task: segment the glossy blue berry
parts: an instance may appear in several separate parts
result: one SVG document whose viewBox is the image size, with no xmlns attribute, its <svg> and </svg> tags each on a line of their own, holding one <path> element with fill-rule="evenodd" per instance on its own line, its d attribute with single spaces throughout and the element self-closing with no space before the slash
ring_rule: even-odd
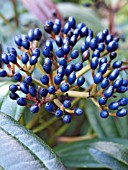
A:
<svg viewBox="0 0 128 170">
<path fill-rule="evenodd" d="M 44 59 L 44 63 L 51 65 L 52 65 L 52 63 L 50 59 L 50 58 L 47 57 Z"/>
<path fill-rule="evenodd" d="M 110 110 L 117 110 L 120 105 L 119 102 L 113 102 L 109 104 L 108 107 Z"/>
<path fill-rule="evenodd" d="M 96 49 L 92 54 L 92 58 L 96 57 L 99 58 L 100 56 L 100 51 Z"/>
<path fill-rule="evenodd" d="M 63 43 L 62 37 L 60 36 L 56 36 L 56 39 L 55 40 L 58 47 L 61 47 Z"/>
<path fill-rule="evenodd" d="M 9 97 L 13 100 L 15 100 L 20 97 L 19 96 L 17 93 L 13 92 L 12 91 L 9 95 Z"/>
<path fill-rule="evenodd" d="M 74 64 L 74 71 L 78 71 L 82 69 L 83 67 L 83 63 L 82 62 L 78 62 Z"/>
<path fill-rule="evenodd" d="M 121 86 L 117 88 L 116 87 L 116 92 L 119 93 L 124 93 L 128 90 L 126 86 Z"/>
<path fill-rule="evenodd" d="M 38 61 L 38 57 L 36 56 L 32 56 L 29 61 L 30 63 L 30 65 L 35 65 L 37 62 Z"/>
<path fill-rule="evenodd" d="M 109 32 L 107 28 L 106 28 L 101 32 L 106 36 L 107 36 Z"/>
<path fill-rule="evenodd" d="M 28 94 L 29 93 L 29 89 L 26 83 L 22 82 L 20 84 L 20 89 L 23 93 Z"/>
<path fill-rule="evenodd" d="M 64 49 L 60 47 L 60 49 L 59 47 L 56 51 L 56 54 L 58 58 L 64 57 Z"/>
<path fill-rule="evenodd" d="M 69 33 L 68 32 L 71 28 L 70 23 L 68 22 L 64 25 L 63 29 L 63 33 L 65 34 Z"/>
<path fill-rule="evenodd" d="M 47 75 L 43 75 L 40 79 L 41 83 L 45 85 L 47 85 L 49 82 L 49 77 Z"/>
<path fill-rule="evenodd" d="M 83 110 L 80 108 L 75 108 L 74 113 L 75 115 L 80 116 L 83 114 Z"/>
<path fill-rule="evenodd" d="M 55 19 L 54 23 L 59 25 L 61 28 L 61 23 L 60 19 Z"/>
<path fill-rule="evenodd" d="M 98 71 L 99 72 L 103 73 L 102 74 L 106 73 L 108 66 L 108 65 L 109 64 L 105 63 L 101 65 L 100 64 Z"/>
<path fill-rule="evenodd" d="M 124 86 L 128 86 L 128 80 L 123 80 L 122 86 L 123 85 Z"/>
<path fill-rule="evenodd" d="M 100 60 L 99 64 L 101 67 L 102 64 L 107 63 L 107 58 L 106 57 L 102 57 Z"/>
<path fill-rule="evenodd" d="M 63 120 L 64 123 L 70 123 L 71 121 L 71 116 L 69 115 L 64 115 L 62 120 Z"/>
<path fill-rule="evenodd" d="M 88 36 L 94 37 L 93 36 L 93 31 L 90 29 L 88 29 Z"/>
<path fill-rule="evenodd" d="M 16 35 L 14 40 L 15 40 L 16 45 L 20 47 L 22 46 L 22 41 L 21 37 Z"/>
<path fill-rule="evenodd" d="M 82 86 L 84 84 L 85 80 L 86 79 L 82 76 L 78 78 L 77 81 L 77 86 Z"/>
<path fill-rule="evenodd" d="M 27 84 L 31 84 L 32 83 L 32 79 L 31 76 L 27 76 L 24 78 L 24 82 Z"/>
<path fill-rule="evenodd" d="M 76 44 L 77 40 L 77 36 L 75 35 L 73 35 L 70 39 L 70 44 L 72 47 Z"/>
<path fill-rule="evenodd" d="M 126 106 L 128 103 L 128 98 L 122 98 L 118 100 L 118 101 L 121 107 L 122 106 Z"/>
<path fill-rule="evenodd" d="M 117 88 L 121 86 L 123 82 L 123 79 L 116 79 L 118 80 L 114 80 L 113 86 L 115 87 L 113 88 Z"/>
<path fill-rule="evenodd" d="M 84 23 L 79 23 L 76 27 L 79 29 L 81 29 L 86 26 Z"/>
<path fill-rule="evenodd" d="M 34 39 L 34 29 L 30 29 L 28 32 L 28 39 L 29 41 L 33 41 Z"/>
<path fill-rule="evenodd" d="M 90 47 L 90 43 L 92 38 L 91 36 L 87 36 L 85 41 L 86 49 L 86 51 L 88 47 L 89 48 Z"/>
<path fill-rule="evenodd" d="M 70 55 L 70 56 L 72 59 L 76 59 L 79 55 L 79 54 L 78 50 L 73 50 Z"/>
<path fill-rule="evenodd" d="M 45 45 L 46 47 L 50 48 L 50 51 L 54 50 L 53 49 L 53 44 L 51 40 L 46 40 Z"/>
<path fill-rule="evenodd" d="M 97 41 L 94 37 L 93 39 L 91 39 L 90 43 L 90 47 L 93 51 L 94 50 L 97 48 Z"/>
<path fill-rule="evenodd" d="M 53 25 L 54 25 L 52 21 L 48 21 L 48 20 L 45 22 L 44 29 L 47 33 L 51 34 L 51 33 L 53 29 Z"/>
<path fill-rule="evenodd" d="M 37 93 L 37 92 L 35 88 L 36 87 L 30 86 L 29 87 L 29 93 L 32 97 L 36 97 Z"/>
<path fill-rule="evenodd" d="M 30 108 L 30 112 L 35 113 L 37 113 L 39 111 L 39 107 L 37 105 L 33 104 Z"/>
<path fill-rule="evenodd" d="M 66 68 L 65 71 L 65 75 L 68 76 L 72 73 L 74 69 L 74 65 L 73 64 L 69 64 Z"/>
<path fill-rule="evenodd" d="M 17 57 L 12 53 L 8 55 L 8 58 L 9 62 L 16 64 L 17 62 Z"/>
<path fill-rule="evenodd" d="M 46 103 L 45 105 L 45 109 L 49 112 L 53 112 L 54 110 L 54 105 L 51 103 Z"/>
<path fill-rule="evenodd" d="M 60 26 L 58 24 L 54 24 L 53 27 L 53 31 L 55 35 L 58 35 L 60 31 Z"/>
<path fill-rule="evenodd" d="M 29 57 L 27 53 L 23 53 L 21 57 L 22 62 L 23 64 L 27 64 L 28 60 L 29 62 Z"/>
<path fill-rule="evenodd" d="M 54 86 L 49 86 L 48 89 L 48 93 L 50 94 L 54 94 L 56 90 Z"/>
<path fill-rule="evenodd" d="M 39 48 L 37 48 L 32 51 L 32 56 L 36 56 L 39 57 L 40 56 L 40 52 Z"/>
<path fill-rule="evenodd" d="M 46 57 L 50 57 L 51 56 L 51 52 L 49 47 L 44 47 L 42 51 L 43 55 Z"/>
<path fill-rule="evenodd" d="M 107 118 L 109 116 L 109 112 L 107 110 L 103 110 L 100 112 L 100 116 L 103 118 Z"/>
<path fill-rule="evenodd" d="M 114 91 L 114 90 L 113 86 L 109 86 L 106 90 L 105 88 L 104 95 L 107 99 L 108 98 L 111 97 Z"/>
<path fill-rule="evenodd" d="M 6 77 L 7 76 L 7 72 L 5 70 L 1 69 L 0 70 L 0 77 Z"/>
<path fill-rule="evenodd" d="M 98 57 L 95 57 L 91 59 L 90 65 L 91 69 L 95 70 L 97 68 L 98 64 Z"/>
<path fill-rule="evenodd" d="M 75 81 L 76 79 L 76 74 L 77 73 L 73 72 L 68 76 L 68 83 L 72 85 Z"/>
<path fill-rule="evenodd" d="M 71 28 L 75 28 L 76 24 L 75 18 L 72 16 L 71 16 L 68 18 L 68 22 Z"/>
<path fill-rule="evenodd" d="M 21 81 L 22 77 L 23 76 L 19 73 L 15 73 L 13 78 L 15 79 L 13 80 L 20 81 Z"/>
<path fill-rule="evenodd" d="M 85 25 L 84 27 L 80 29 L 80 36 L 83 37 L 88 35 L 88 29 Z"/>
<path fill-rule="evenodd" d="M 94 83 L 96 84 L 100 83 L 103 79 L 102 73 L 100 72 L 99 72 L 95 74 L 94 77 Z"/>
<path fill-rule="evenodd" d="M 57 74 L 59 74 L 62 78 L 64 76 L 65 72 L 65 70 L 63 66 L 61 64 L 57 70 Z"/>
<path fill-rule="evenodd" d="M 50 74 L 51 70 L 51 65 L 47 63 L 44 63 L 43 66 L 44 71 L 48 74 Z"/>
<path fill-rule="evenodd" d="M 9 54 L 15 54 L 13 55 L 17 56 L 17 51 L 14 49 L 16 48 L 8 47 L 7 50 Z"/>
<path fill-rule="evenodd" d="M 17 104 L 21 106 L 26 106 L 27 104 L 27 102 L 25 98 L 21 97 L 20 97 L 18 98 L 17 99 Z"/>
<path fill-rule="evenodd" d="M 105 38 L 105 36 L 103 32 L 99 32 L 96 36 L 96 41 L 99 43 L 104 42 Z"/>
<path fill-rule="evenodd" d="M 114 50 L 113 52 L 110 53 L 110 59 L 112 60 L 116 58 L 117 54 Z"/>
<path fill-rule="evenodd" d="M 82 55 L 82 62 L 87 61 L 90 57 L 90 52 L 91 51 L 87 50 L 83 52 Z"/>
<path fill-rule="evenodd" d="M 70 100 L 64 100 L 63 105 L 65 108 L 70 108 L 71 107 L 71 103 Z"/>
<path fill-rule="evenodd" d="M 109 76 L 109 80 L 113 81 L 114 80 L 118 77 L 119 73 L 119 71 L 120 70 L 116 69 L 112 71 Z"/>
<path fill-rule="evenodd" d="M 113 40 L 114 41 L 109 42 L 109 44 L 107 46 L 107 51 L 111 52 L 115 51 L 118 47 L 118 43 L 117 42 Z"/>
<path fill-rule="evenodd" d="M 104 43 L 99 43 L 97 49 L 100 51 L 98 52 L 103 52 L 105 48 L 105 47 Z"/>
<path fill-rule="evenodd" d="M 30 42 L 26 39 L 23 39 L 22 42 L 22 47 L 23 47 L 27 50 L 29 50 L 30 46 Z"/>
<path fill-rule="evenodd" d="M 105 105 L 107 102 L 107 98 L 103 97 L 100 97 L 98 101 L 100 105 Z"/>
<path fill-rule="evenodd" d="M 63 47 L 64 53 L 66 56 L 70 51 L 70 46 L 67 44 L 66 43 Z"/>
<path fill-rule="evenodd" d="M 128 113 L 128 111 L 124 108 L 119 109 L 116 113 L 116 116 L 121 117 L 123 117 L 127 115 Z"/>
<path fill-rule="evenodd" d="M 44 88 L 40 88 L 39 95 L 40 93 L 41 97 L 46 97 L 48 93 L 48 90 Z"/>
<path fill-rule="evenodd" d="M 67 65 L 67 60 L 63 57 L 59 58 L 58 61 L 59 65 L 62 65 L 65 69 Z"/>
<path fill-rule="evenodd" d="M 61 75 L 59 74 L 58 74 L 54 76 L 54 82 L 57 86 L 58 85 L 61 83 L 62 79 Z"/>
<path fill-rule="evenodd" d="M 70 39 L 71 38 L 67 37 L 63 39 L 63 45 L 69 45 L 70 43 Z"/>
<path fill-rule="evenodd" d="M 62 83 L 60 86 L 60 90 L 63 92 L 67 92 L 69 89 L 69 84 L 67 83 Z"/>
<path fill-rule="evenodd" d="M 1 58 L 2 60 L 5 64 L 9 64 L 8 55 L 6 53 L 2 53 Z"/>
<path fill-rule="evenodd" d="M 113 40 L 113 36 L 110 34 L 109 34 L 106 36 L 105 43 L 108 44 Z"/>
<path fill-rule="evenodd" d="M 112 66 L 115 70 L 115 68 L 120 68 L 122 65 L 122 61 L 120 60 L 116 61 L 115 61 Z"/>
<path fill-rule="evenodd" d="M 35 28 L 34 31 L 34 40 L 40 41 L 38 40 L 40 40 L 42 36 L 42 32 L 39 28 Z"/>
<path fill-rule="evenodd" d="M 101 84 L 101 88 L 103 88 L 103 89 L 107 87 L 108 87 L 109 83 L 109 82 L 108 78 L 104 78 L 101 83 L 100 86 Z"/>
<path fill-rule="evenodd" d="M 73 32 L 73 36 L 74 34 L 77 38 L 80 34 L 80 31 L 77 27 Z"/>
<path fill-rule="evenodd" d="M 59 118 L 60 117 L 63 115 L 63 111 L 59 109 L 58 108 L 55 112 L 55 116 Z"/>
<path fill-rule="evenodd" d="M 9 87 L 9 90 L 14 93 L 14 91 L 15 93 L 18 89 L 17 85 L 13 84 L 12 83 Z"/>
</svg>

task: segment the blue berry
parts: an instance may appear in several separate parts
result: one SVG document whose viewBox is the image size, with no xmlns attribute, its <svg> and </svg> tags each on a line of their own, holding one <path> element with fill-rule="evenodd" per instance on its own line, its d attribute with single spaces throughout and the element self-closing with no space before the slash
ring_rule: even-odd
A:
<svg viewBox="0 0 128 170">
<path fill-rule="evenodd" d="M 28 32 L 28 37 L 29 41 L 33 41 L 34 39 L 34 29 L 30 29 Z"/>
<path fill-rule="evenodd" d="M 105 36 L 107 36 L 109 31 L 108 30 L 107 28 L 102 31 Z"/>
<path fill-rule="evenodd" d="M 105 48 L 105 47 L 104 43 L 99 43 L 97 49 L 100 51 L 98 52 L 103 52 Z"/>
<path fill-rule="evenodd" d="M 77 27 L 73 32 L 73 36 L 74 34 L 77 38 L 80 34 L 80 31 Z"/>
<path fill-rule="evenodd" d="M 90 47 L 90 43 L 92 38 L 91 36 L 87 36 L 85 42 L 86 48 L 89 48 Z"/>
<path fill-rule="evenodd" d="M 71 27 L 69 22 L 68 22 L 64 25 L 63 29 L 63 33 L 66 34 L 67 34 Z"/>
<path fill-rule="evenodd" d="M 110 34 L 109 33 L 106 37 L 106 41 L 105 39 L 106 44 L 110 43 L 113 39 L 113 36 Z"/>
<path fill-rule="evenodd" d="M 124 86 L 128 86 L 128 80 L 123 80 L 122 86 L 123 85 Z"/>
<path fill-rule="evenodd" d="M 32 51 L 32 56 L 34 56 L 34 55 L 38 57 L 40 56 L 40 52 L 39 48 L 37 48 Z"/>
<path fill-rule="evenodd" d="M 68 76 L 68 83 L 72 85 L 75 81 L 76 79 L 76 74 L 77 73 L 73 72 Z"/>
<path fill-rule="evenodd" d="M 21 81 L 22 77 L 23 76 L 19 73 L 15 73 L 13 78 L 15 79 L 13 80 L 20 81 Z"/>
<path fill-rule="evenodd" d="M 105 63 L 107 63 L 107 58 L 106 57 L 102 57 L 99 63 L 100 66 Z"/>
<path fill-rule="evenodd" d="M 22 54 L 21 59 L 23 64 L 27 64 L 27 63 L 29 59 L 29 57 L 27 53 L 23 53 L 23 56 Z"/>
<path fill-rule="evenodd" d="M 8 59 L 10 63 L 11 62 L 15 64 L 17 63 L 17 57 L 12 53 L 8 55 Z"/>
<path fill-rule="evenodd" d="M 110 53 L 110 59 L 112 60 L 116 58 L 117 54 L 114 50 L 113 52 Z"/>
<path fill-rule="evenodd" d="M 48 93 L 50 94 L 54 94 L 56 90 L 54 86 L 49 86 L 48 89 Z"/>
<path fill-rule="evenodd" d="M 88 36 L 94 37 L 93 36 L 93 31 L 90 29 L 88 29 Z"/>
<path fill-rule="evenodd" d="M 49 47 L 44 47 L 42 51 L 43 55 L 46 57 L 50 57 L 51 56 L 51 52 Z"/>
<path fill-rule="evenodd" d="M 23 39 L 22 42 L 22 46 L 27 50 L 29 50 L 30 46 L 30 42 L 26 39 Z"/>
<path fill-rule="evenodd" d="M 60 31 L 60 26 L 58 24 L 54 24 L 53 27 L 53 31 L 55 35 L 58 35 Z"/>
<path fill-rule="evenodd" d="M 14 93 L 14 91 L 15 93 L 18 89 L 17 85 L 13 84 L 12 83 L 9 87 L 9 90 Z"/>
<path fill-rule="evenodd" d="M 61 47 L 63 42 L 63 41 L 61 37 L 62 36 L 57 36 L 55 40 L 58 47 Z"/>
<path fill-rule="evenodd" d="M 109 76 L 109 80 L 113 81 L 114 80 L 118 77 L 119 73 L 119 71 L 120 70 L 116 69 L 112 71 Z"/>
<path fill-rule="evenodd" d="M 72 73 L 74 69 L 74 65 L 73 64 L 69 64 L 66 68 L 65 71 L 65 75 L 68 76 Z"/>
<path fill-rule="evenodd" d="M 64 53 L 66 56 L 70 51 L 70 46 L 67 44 L 66 43 L 63 47 Z"/>
<path fill-rule="evenodd" d="M 108 65 L 109 64 L 105 63 L 103 64 L 99 67 L 98 72 L 101 72 L 103 74 L 107 71 Z"/>
<path fill-rule="evenodd" d="M 46 40 L 45 45 L 46 47 L 50 48 L 50 51 L 54 50 L 53 49 L 53 44 L 51 40 Z"/>
<path fill-rule="evenodd" d="M 68 18 L 68 22 L 71 28 L 75 28 L 76 24 L 75 18 L 72 16 L 71 16 Z"/>
<path fill-rule="evenodd" d="M 100 56 L 100 51 L 96 49 L 92 54 L 92 58 L 97 57 L 99 58 Z"/>
<path fill-rule="evenodd" d="M 120 60 L 116 61 L 115 61 L 112 66 L 115 70 L 115 68 L 120 68 L 122 65 L 122 61 Z"/>
<path fill-rule="evenodd" d="M 127 91 L 127 87 L 125 86 L 121 86 L 117 88 L 116 91 L 118 93 L 125 93 Z"/>
<path fill-rule="evenodd" d="M 91 59 L 90 65 L 91 69 L 95 70 L 97 68 L 98 64 L 98 59 L 99 58 L 95 57 Z"/>
<path fill-rule="evenodd" d="M 39 111 L 39 107 L 37 105 L 33 104 L 30 108 L 30 112 L 35 113 L 37 113 Z"/>
<path fill-rule="evenodd" d="M 63 57 L 59 58 L 58 61 L 59 65 L 62 65 L 65 69 L 67 65 L 67 62 L 65 58 Z"/>
<path fill-rule="evenodd" d="M 61 64 L 57 70 L 57 74 L 61 75 L 61 77 L 63 77 L 65 73 L 65 70 L 63 66 Z"/>
<path fill-rule="evenodd" d="M 89 59 L 90 57 L 90 52 L 91 51 L 87 50 L 83 52 L 82 55 L 82 62 L 83 62 Z"/>
<path fill-rule="evenodd" d="M 43 97 L 46 97 L 48 93 L 48 90 L 44 88 L 40 88 L 39 94 Z"/>
<path fill-rule="evenodd" d="M 113 86 L 109 86 L 106 90 L 105 88 L 104 95 L 107 99 L 108 98 L 111 97 L 114 91 L 114 90 Z"/>
<path fill-rule="evenodd" d="M 27 84 L 31 84 L 32 83 L 32 79 L 31 76 L 27 76 L 24 78 L 24 82 Z"/>
<path fill-rule="evenodd" d="M 84 27 L 80 29 L 80 36 L 83 37 L 88 35 L 88 29 L 85 25 Z"/>
<path fill-rule="evenodd" d="M 115 87 L 113 88 L 117 88 L 121 86 L 123 82 L 123 79 L 116 79 L 118 80 L 114 80 L 113 86 Z"/>
<path fill-rule="evenodd" d="M 53 22 L 51 21 L 46 21 L 45 26 L 44 24 L 44 29 L 47 33 L 51 34 L 51 33 L 53 29 Z"/>
<path fill-rule="evenodd" d="M 53 112 L 54 110 L 54 105 L 51 103 L 46 103 L 45 105 L 45 109 L 49 112 Z"/>
<path fill-rule="evenodd" d="M 35 65 L 37 63 L 38 59 L 38 57 L 36 56 L 32 56 L 30 59 L 30 65 Z"/>
<path fill-rule="evenodd" d="M 108 111 L 107 110 L 103 110 L 100 112 L 100 116 L 103 118 L 107 118 L 109 115 Z"/>
<path fill-rule="evenodd" d="M 25 98 L 21 97 L 20 97 L 18 98 L 17 99 L 17 104 L 21 106 L 26 106 L 27 104 L 27 102 Z"/>
<path fill-rule="evenodd" d="M 48 74 L 50 74 L 51 70 L 51 65 L 47 63 L 44 63 L 43 66 L 44 71 Z"/>
<path fill-rule="evenodd" d="M 84 84 L 85 80 L 86 79 L 82 76 L 78 78 L 77 81 L 77 86 L 82 86 Z"/>
<path fill-rule="evenodd" d="M 113 40 L 114 41 L 109 42 L 109 44 L 107 46 L 107 51 L 111 52 L 115 51 L 118 47 L 118 43 L 117 42 Z"/>
<path fill-rule="evenodd" d="M 70 123 L 71 121 L 71 116 L 69 115 L 64 115 L 63 118 L 63 122 L 66 123 Z"/>
<path fill-rule="evenodd" d="M 65 108 L 70 108 L 71 107 L 71 103 L 70 100 L 64 100 L 63 105 Z"/>
<path fill-rule="evenodd" d="M 7 50 L 9 54 L 15 54 L 13 55 L 17 56 L 17 50 L 16 52 L 15 48 L 12 48 L 8 47 Z"/>
<path fill-rule="evenodd" d="M 0 77 L 6 77 L 7 76 L 7 72 L 5 70 L 1 69 L 0 70 Z"/>
<path fill-rule="evenodd" d="M 22 45 L 22 40 L 20 36 L 15 36 L 15 42 L 17 46 L 21 47 Z"/>
<path fill-rule="evenodd" d="M 62 79 L 61 75 L 58 74 L 54 76 L 54 82 L 57 86 L 58 85 L 61 83 Z"/>
<path fill-rule="evenodd" d="M 111 110 L 117 110 L 120 105 L 119 102 L 113 102 L 109 104 L 108 108 Z"/>
<path fill-rule="evenodd" d="M 70 55 L 72 59 L 76 59 L 79 55 L 79 54 L 78 50 L 74 50 L 70 53 L 72 54 Z"/>
<path fill-rule="evenodd" d="M 119 109 L 116 113 L 116 116 L 121 117 L 126 116 L 128 113 L 128 111 L 124 108 Z"/>
<path fill-rule="evenodd" d="M 83 114 L 83 110 L 80 108 L 75 108 L 74 113 L 75 115 L 80 116 Z"/>
<path fill-rule="evenodd" d="M 71 38 L 67 37 L 63 39 L 63 45 L 69 45 L 70 43 L 70 39 Z"/>
<path fill-rule="evenodd" d="M 103 97 L 100 97 L 98 101 L 100 105 L 105 105 L 107 102 L 107 98 Z"/>
<path fill-rule="evenodd" d="M 63 92 L 67 92 L 69 89 L 69 84 L 67 83 L 62 83 L 60 86 L 60 90 Z"/>
<path fill-rule="evenodd" d="M 103 32 L 99 32 L 96 36 L 96 39 L 98 43 L 104 42 L 105 38 L 105 36 Z"/>
<path fill-rule="evenodd" d="M 40 29 L 39 28 L 35 28 L 34 31 L 34 40 L 40 41 L 39 40 L 41 39 L 42 35 L 42 33 Z"/>
<path fill-rule="evenodd" d="M 74 71 L 78 71 L 82 69 L 83 67 L 83 63 L 82 62 L 78 62 L 74 64 Z"/>
<path fill-rule="evenodd" d="M 103 89 L 107 87 L 108 87 L 109 83 L 109 82 L 108 78 L 104 78 L 101 83 L 100 86 L 101 84 L 101 88 L 103 88 Z"/>
<path fill-rule="evenodd" d="M 61 28 L 61 21 L 59 19 L 55 19 L 54 23 L 60 26 Z"/>
<path fill-rule="evenodd" d="M 70 45 L 73 46 L 76 44 L 77 40 L 77 36 L 75 35 L 73 35 L 70 39 Z"/>
<path fill-rule="evenodd" d="M 43 75 L 40 79 L 41 83 L 45 85 L 47 85 L 49 82 L 49 77 L 47 75 Z"/>
<path fill-rule="evenodd" d="M 56 51 L 56 54 L 58 58 L 64 57 L 64 49 L 60 47 L 60 49 L 59 47 Z"/>
<path fill-rule="evenodd" d="M 100 72 L 99 72 L 95 74 L 94 77 L 94 83 L 96 84 L 100 83 L 103 79 L 102 73 Z"/>
<path fill-rule="evenodd" d="M 8 55 L 5 53 L 4 52 L 1 56 L 2 61 L 6 64 L 9 64 Z"/>
<path fill-rule="evenodd" d="M 61 117 L 63 115 L 63 111 L 59 109 L 58 108 L 55 112 L 55 116 L 57 117 Z"/>
<path fill-rule="evenodd" d="M 12 91 L 9 95 L 9 96 L 12 100 L 16 100 L 19 96 L 17 93 L 13 92 Z"/>
<path fill-rule="evenodd" d="M 128 98 L 122 98 L 118 100 L 118 101 L 121 107 L 122 106 L 126 106 L 128 103 Z"/>
<path fill-rule="evenodd" d="M 50 59 L 50 58 L 47 57 L 44 59 L 44 63 L 51 65 L 52 65 L 52 63 Z"/>
<path fill-rule="evenodd" d="M 37 92 L 35 88 L 36 87 L 30 86 L 29 87 L 29 93 L 32 97 L 36 97 L 37 93 Z"/>
<path fill-rule="evenodd" d="M 76 27 L 79 29 L 81 29 L 86 26 L 84 23 L 79 23 Z"/>
<path fill-rule="evenodd" d="M 29 93 L 29 89 L 26 83 L 22 82 L 20 84 L 20 89 L 23 93 L 28 94 Z"/>
</svg>

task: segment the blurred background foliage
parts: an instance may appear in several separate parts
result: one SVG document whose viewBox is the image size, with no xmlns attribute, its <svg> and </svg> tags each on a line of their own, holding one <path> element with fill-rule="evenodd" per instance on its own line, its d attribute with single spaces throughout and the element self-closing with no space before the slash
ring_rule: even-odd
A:
<svg viewBox="0 0 128 170">
<path fill-rule="evenodd" d="M 95 35 L 99 31 L 110 27 L 110 11 L 106 7 L 111 7 L 112 11 L 114 8 L 114 15 L 113 26 L 114 32 L 112 32 L 120 37 L 120 48 L 118 57 L 122 60 L 128 60 L 128 1 L 124 0 L 82 0 L 56 0 L 52 1 L 48 0 L 1 0 L 0 3 L 0 54 L 2 51 L 6 51 L 6 47 L 11 46 L 15 46 L 13 39 L 14 35 L 22 33 L 25 34 L 31 28 L 38 26 L 43 30 L 43 24 L 46 19 L 55 19 L 54 15 L 55 9 L 58 17 L 64 22 L 67 17 L 72 15 L 76 18 L 77 22 L 83 22 L 87 24 L 87 26 L 93 30 Z M 40 115 L 36 122 L 32 122 L 33 115 L 26 110 L 24 116 L 24 125 L 29 129 L 31 129 L 47 142 L 51 146 L 55 146 L 62 142 L 70 142 L 70 140 L 77 140 L 71 137 L 78 136 L 82 136 L 83 138 L 78 138 L 78 140 L 88 139 L 93 138 L 97 138 L 93 141 L 100 139 L 108 140 L 112 138 L 118 138 L 118 143 L 121 143 L 120 139 L 124 138 L 123 143 L 127 145 L 125 139 L 128 139 L 128 116 L 120 119 L 116 118 L 110 117 L 106 120 L 101 119 L 99 116 L 99 110 L 87 99 L 79 102 L 79 106 L 85 110 L 85 115 L 76 119 L 74 119 L 70 125 L 63 125 L 61 121 L 54 121 L 54 118 L 50 115 L 46 113 Z M 78 167 L 83 168 L 87 167 L 91 168 L 100 167 L 105 167 L 101 164 L 96 162 L 93 157 L 88 155 L 89 154 L 87 150 L 82 152 L 81 147 L 86 147 L 83 141 L 73 145 L 65 145 L 65 144 L 61 147 L 56 148 L 56 150 L 66 165 L 70 167 Z M 46 40 L 47 34 L 44 33 L 41 44 Z M 72 158 L 69 162 L 66 158 L 71 152 Z M 125 71 L 121 74 L 125 77 L 128 75 Z M 73 162 L 79 160 L 76 166 Z M 23 123 L 23 119 L 21 119 L 19 123 Z M 66 151 L 67 146 L 70 152 Z M 88 156 L 83 158 L 83 154 Z M 127 94 L 123 94 L 126 98 Z M 61 137 L 63 136 L 69 137 L 70 138 Z M 90 140 L 85 143 L 90 143 Z M 111 166 L 105 166 L 109 168 Z M 0 79 L 1 83 L 3 81 Z"/>
</svg>

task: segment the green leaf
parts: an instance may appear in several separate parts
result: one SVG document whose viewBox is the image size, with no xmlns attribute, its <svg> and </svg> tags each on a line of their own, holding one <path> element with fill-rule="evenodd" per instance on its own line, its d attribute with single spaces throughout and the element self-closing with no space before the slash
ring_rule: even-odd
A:
<svg viewBox="0 0 128 170">
<path fill-rule="evenodd" d="M 19 170 L 23 169 L 32 170 L 63 170 L 65 169 L 63 165 L 52 150 L 38 137 L 34 134 L 27 130 L 22 126 L 18 124 L 15 120 L 5 114 L 1 113 L 0 114 L 0 137 L 1 135 L 0 142 L 0 166 L 4 168 L 5 169 L 11 169 L 15 170 L 19 169 Z"/>
<path fill-rule="evenodd" d="M 8 115 L 9 115 L 14 118 L 14 119 L 18 121 L 20 118 L 25 107 L 24 107 L 17 105 L 17 102 L 13 100 L 12 101 L 9 97 L 9 88 L 10 84 L 12 84 L 15 82 L 0 82 L 0 111 L 7 114 Z M 21 97 L 22 94 L 22 96 L 24 95 L 20 92 L 18 93 Z"/>
<path fill-rule="evenodd" d="M 92 146 L 89 148 L 89 152 L 92 154 L 95 159 L 96 160 L 100 163 L 102 164 L 106 167 L 110 168 L 114 170 L 127 170 L 128 168 L 128 149 L 122 145 L 116 144 L 112 142 L 98 142 L 90 145 Z"/>
<path fill-rule="evenodd" d="M 103 28 L 101 24 L 101 21 L 97 14 L 95 13 L 93 9 L 89 8 L 86 8 L 80 5 L 72 3 L 60 3 L 59 2 L 58 7 L 62 15 L 66 17 L 73 16 L 74 16 L 77 22 L 84 22 L 88 27 L 94 31 L 94 33 L 98 33 L 97 32 L 102 30 Z"/>
<path fill-rule="evenodd" d="M 91 140 L 86 140 L 78 142 L 74 142 L 67 144 L 62 144 L 54 148 L 54 149 L 61 159 L 65 166 L 69 167 L 73 167 L 86 168 L 84 167 L 93 168 L 101 168 L 105 166 L 105 165 L 100 162 L 98 164 L 98 161 L 94 159 L 94 158 L 90 152 L 89 148 L 91 143 L 93 147 L 93 143 L 98 143 L 100 141 L 105 141 L 107 143 L 106 141 L 112 141 L 116 144 L 118 145 L 121 144 L 125 146 L 128 150 L 128 140 L 122 139 L 93 139 Z"/>
</svg>

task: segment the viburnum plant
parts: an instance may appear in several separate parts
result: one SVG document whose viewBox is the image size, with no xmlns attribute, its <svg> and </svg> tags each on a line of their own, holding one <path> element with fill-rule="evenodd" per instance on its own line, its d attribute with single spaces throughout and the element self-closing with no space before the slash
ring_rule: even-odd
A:
<svg viewBox="0 0 128 170">
<path fill-rule="evenodd" d="M 88 98 L 93 101 L 96 106 L 100 108 L 100 116 L 105 119 L 109 116 L 115 116 L 120 117 L 127 116 L 128 112 L 126 106 L 128 103 L 128 98 L 121 98 L 117 101 L 116 96 L 119 93 L 125 93 L 128 89 L 128 79 L 125 79 L 120 76 L 120 72 L 126 68 L 126 61 L 116 60 L 118 47 L 119 38 L 110 34 L 108 29 L 105 29 L 94 36 L 92 30 L 83 23 L 77 24 L 74 17 L 70 16 L 65 24 L 62 24 L 58 18 L 54 22 L 49 20 L 44 24 L 44 29 L 49 35 L 49 37 L 44 44 L 42 49 L 39 49 L 39 45 L 42 35 L 42 31 L 38 28 L 29 30 L 27 35 L 16 35 L 14 40 L 18 48 L 23 52 L 19 55 L 15 48 L 7 48 L 7 52 L 3 53 L 1 57 L 3 62 L 7 66 L 6 69 L 0 69 L 0 77 L 4 77 L 13 78 L 15 82 L 9 86 L 10 95 L 10 99 L 15 100 L 19 106 L 26 106 L 30 108 L 30 112 L 35 113 L 39 112 L 40 108 L 45 104 L 45 109 L 56 117 L 61 119 L 65 123 L 70 123 L 73 115 L 80 116 L 85 112 L 80 108 L 75 106 L 78 101 Z M 84 84 L 86 81 L 86 72 L 91 71 L 93 83 L 86 88 L 83 88 Z M 41 74 L 39 81 L 33 77 L 33 73 L 36 67 Z M 76 44 L 78 44 L 80 39 L 83 39 L 84 41 L 80 49 L 76 49 Z M 18 91 L 20 91 L 26 96 L 19 96 Z M 109 98 L 113 99 L 113 102 L 109 103 Z"/>
</svg>

